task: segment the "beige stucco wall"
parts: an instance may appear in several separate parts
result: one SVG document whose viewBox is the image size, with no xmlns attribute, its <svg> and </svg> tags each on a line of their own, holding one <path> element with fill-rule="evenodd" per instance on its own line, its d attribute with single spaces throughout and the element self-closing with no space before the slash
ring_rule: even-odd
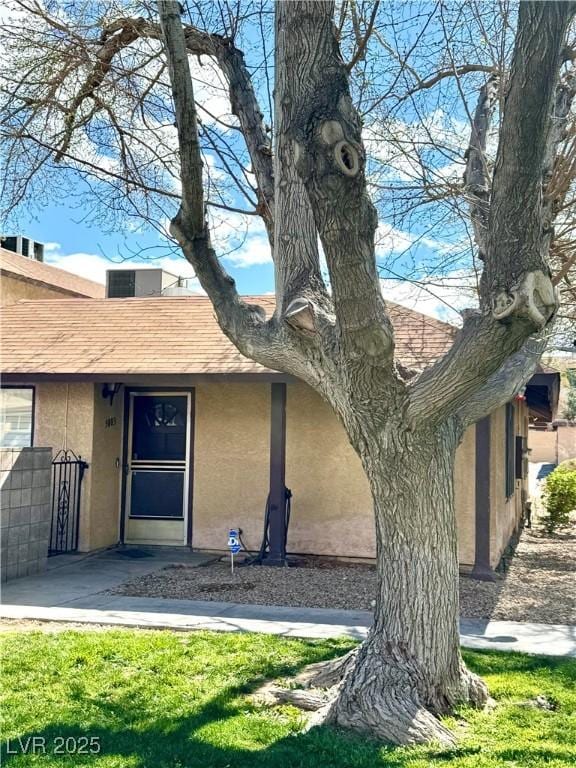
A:
<svg viewBox="0 0 576 768">
<path fill-rule="evenodd" d="M 560 463 L 569 459 L 576 459 L 576 424 L 561 424 L 557 426 L 557 440 L 558 452 L 557 461 Z"/>
<path fill-rule="evenodd" d="M 557 463 L 576 458 L 576 424 L 566 423 L 558 423 L 554 429 L 543 430 L 529 429 L 530 462 L 536 462 Z"/>
<path fill-rule="evenodd" d="M 513 495 L 506 499 L 506 409 L 504 405 L 491 415 L 491 485 L 490 490 L 491 498 L 490 549 L 491 563 L 493 567 L 497 566 L 514 532 L 518 527 L 522 512 L 522 499 L 523 493 L 527 495 L 527 478 L 523 480 L 515 480 L 515 490 Z M 515 435 L 526 436 L 528 432 L 528 418 L 526 404 L 521 401 L 515 401 Z"/>
<path fill-rule="evenodd" d="M 528 446 L 530 451 L 529 458 L 530 462 L 535 462 L 556 463 L 557 457 L 557 435 L 556 431 L 550 430 L 529 429 L 528 442 Z"/>
<path fill-rule="evenodd" d="M 360 557 L 375 557 L 374 521 L 370 491 L 360 461 L 348 442 L 345 431 L 329 406 L 310 388 L 303 384 L 290 384 L 287 389 L 286 484 L 294 493 L 288 544 L 291 552 Z"/>
<path fill-rule="evenodd" d="M 81 457 L 91 465 L 93 454 L 93 442 L 92 438 L 94 410 L 94 385 L 89 383 L 40 383 L 35 386 L 35 407 L 34 446 L 39 447 L 52 447 L 54 457 L 58 451 L 66 447 Z M 90 541 L 90 506 L 92 473 L 90 467 L 84 474 L 81 497 L 79 551 L 87 551 L 93 548 Z"/>
<path fill-rule="evenodd" d="M 344 430 L 328 405 L 312 390 L 304 384 L 288 385 L 287 406 L 287 434 L 286 483 L 294 492 L 292 516 L 289 535 L 289 549 L 294 552 L 373 558 L 375 554 L 375 536 L 373 510 L 369 487 L 359 459 L 349 444 Z M 457 452 L 455 471 L 455 497 L 459 544 L 459 557 L 462 564 L 473 563 L 475 539 L 475 488 L 474 483 L 475 461 L 475 428 L 471 427 Z"/>
<path fill-rule="evenodd" d="M 269 481 L 270 400 L 270 384 L 247 383 L 243 384 L 211 384 L 195 387 L 195 413 L 192 544 L 195 549 L 225 549 L 229 527 L 241 527 L 247 548 L 256 548 L 260 545 Z"/>
<path fill-rule="evenodd" d="M 475 426 L 471 426 L 466 432 L 456 454 L 454 477 L 454 488 L 458 543 L 458 552 L 460 565 L 466 568 L 473 567 L 475 556 L 475 501 L 476 437 Z"/>
<path fill-rule="evenodd" d="M 116 458 L 121 458 L 122 418 L 123 392 L 116 395 L 113 406 L 101 397 L 101 386 L 90 383 L 42 383 L 36 385 L 35 425 L 34 444 L 53 448 L 54 455 L 61 449 L 66 447 L 85 460 L 89 466 L 85 472 L 82 484 L 79 541 L 79 551 L 90 551 L 115 544 L 118 540 L 120 500 L 119 486 L 121 471 L 116 465 Z M 110 418 L 116 418 L 115 424 L 106 427 L 106 421 Z"/>
<path fill-rule="evenodd" d="M 228 527 L 241 527 L 247 548 L 259 547 L 269 482 L 270 384 L 241 384 L 208 384 L 195 387 L 195 402 L 193 494 L 193 546 L 197 549 L 225 549 Z M 374 523 L 369 489 L 359 460 L 348 443 L 345 432 L 328 405 L 305 384 L 288 384 L 287 392 L 286 484 L 294 493 L 288 544 L 289 552 L 372 558 L 375 553 Z M 36 388 L 35 445 L 51 446 L 56 451 L 63 446 L 66 430 L 68 447 L 84 457 L 90 466 L 85 476 L 82 497 L 80 550 L 92 550 L 115 544 L 118 539 L 121 472 L 115 461 L 122 458 L 123 392 L 116 395 L 113 406 L 101 397 L 101 385 L 79 384 L 39 384 Z M 505 409 L 501 408 L 492 416 L 491 535 L 492 562 L 495 567 L 517 524 L 521 507 L 521 482 L 513 499 L 505 500 Z M 456 455 L 455 488 L 460 563 L 466 568 L 474 563 L 475 531 L 475 428 L 469 429 Z M 524 405 L 517 407 L 517 434 L 526 434 L 527 423 Z"/>
<path fill-rule="evenodd" d="M 6 306 L 21 300 L 30 300 L 53 299 L 71 297 L 70 293 L 59 289 L 36 284 L 23 280 L 17 279 L 5 274 L 0 274 L 0 306 Z"/>
<path fill-rule="evenodd" d="M 112 404 L 101 396 L 101 385 L 94 385 L 93 435 L 92 458 L 90 470 L 91 477 L 90 526 L 89 532 L 91 549 L 98 549 L 116 544 L 119 538 L 120 493 L 122 450 L 123 408 L 124 391 L 120 390 L 115 396 Z"/>
</svg>

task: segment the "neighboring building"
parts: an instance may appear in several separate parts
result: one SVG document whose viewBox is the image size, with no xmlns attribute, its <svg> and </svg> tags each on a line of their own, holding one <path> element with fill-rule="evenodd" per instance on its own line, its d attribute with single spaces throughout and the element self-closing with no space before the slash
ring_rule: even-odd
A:
<svg viewBox="0 0 576 768">
<path fill-rule="evenodd" d="M 270 488 L 285 468 L 285 482 L 293 494 L 288 544 L 289 552 L 371 559 L 375 554 L 374 522 L 369 488 L 359 461 L 333 411 L 309 386 L 293 378 L 267 369 L 242 356 L 218 328 L 210 302 L 203 296 L 185 297 L 78 299 L 24 302 L 3 308 L 0 338 L 3 382 L 17 398 L 20 410 L 25 397 L 30 404 L 27 444 L 52 447 L 54 454 L 66 446 L 87 461 L 79 522 L 79 550 L 92 551 L 119 543 L 181 545 L 206 550 L 225 550 L 229 527 L 241 527 L 247 547 L 259 548 L 266 502 Z M 525 449 L 528 421 L 526 402 L 520 398 L 468 430 L 456 456 L 455 487 L 461 569 L 488 578 L 520 525 L 527 490 Z M 398 356 L 408 366 L 425 366 L 441 355 L 451 344 L 456 330 L 450 325 L 390 303 Z M 255 299 L 272 314 L 274 298 L 266 296 Z"/>
<path fill-rule="evenodd" d="M 6 306 L 22 300 L 29 300 L 74 297 L 104 298 L 105 294 L 105 286 L 101 284 L 47 264 L 35 259 L 0 247 L 0 306 Z"/>
<path fill-rule="evenodd" d="M 576 458 L 576 423 L 557 418 L 562 387 L 560 370 L 541 364 L 525 389 L 529 404 L 529 431 L 528 442 L 530 461 L 534 463 L 558 464 L 566 460 Z"/>
</svg>

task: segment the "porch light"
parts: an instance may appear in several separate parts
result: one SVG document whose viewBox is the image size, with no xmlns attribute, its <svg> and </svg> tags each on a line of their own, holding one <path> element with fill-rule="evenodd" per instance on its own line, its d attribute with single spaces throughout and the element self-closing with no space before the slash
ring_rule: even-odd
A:
<svg viewBox="0 0 576 768">
<path fill-rule="evenodd" d="M 110 404 L 111 405 L 113 404 L 113 400 L 115 396 L 119 391 L 121 387 L 121 383 L 110 383 L 112 384 L 105 383 L 102 387 L 102 396 L 104 399 L 109 398 Z"/>
</svg>

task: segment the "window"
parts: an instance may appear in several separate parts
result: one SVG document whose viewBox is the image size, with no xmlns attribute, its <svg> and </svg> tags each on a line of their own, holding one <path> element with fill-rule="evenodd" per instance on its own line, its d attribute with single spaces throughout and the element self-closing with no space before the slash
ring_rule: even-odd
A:
<svg viewBox="0 0 576 768">
<path fill-rule="evenodd" d="M 34 402 L 34 387 L 1 387 L 0 392 L 0 447 L 4 448 L 11 447 L 31 447 L 33 442 Z"/>
<path fill-rule="evenodd" d="M 506 498 L 510 497 L 514 494 L 515 488 L 516 459 L 515 422 L 515 406 L 511 403 L 506 404 L 506 412 L 505 417 L 506 421 L 505 442 L 505 460 L 506 464 L 505 471 L 505 488 Z"/>
</svg>

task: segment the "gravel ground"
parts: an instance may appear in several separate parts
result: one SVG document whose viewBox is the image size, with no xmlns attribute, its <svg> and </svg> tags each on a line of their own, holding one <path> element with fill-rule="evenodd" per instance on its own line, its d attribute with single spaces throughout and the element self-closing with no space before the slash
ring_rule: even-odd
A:
<svg viewBox="0 0 576 768">
<path fill-rule="evenodd" d="M 134 596 L 233 602 L 237 603 L 344 609 L 370 609 L 375 590 L 375 571 L 373 566 L 307 558 L 299 560 L 297 567 L 282 569 L 262 567 L 239 567 L 232 578 L 228 563 L 219 562 L 200 567 L 172 566 L 124 584 L 112 591 L 116 594 Z M 469 618 L 484 618 L 541 623 L 576 624 L 576 526 L 554 537 L 543 536 L 537 532 L 524 531 L 508 572 L 493 582 L 479 582 L 463 576 L 460 580 L 461 616 Z"/>
</svg>

